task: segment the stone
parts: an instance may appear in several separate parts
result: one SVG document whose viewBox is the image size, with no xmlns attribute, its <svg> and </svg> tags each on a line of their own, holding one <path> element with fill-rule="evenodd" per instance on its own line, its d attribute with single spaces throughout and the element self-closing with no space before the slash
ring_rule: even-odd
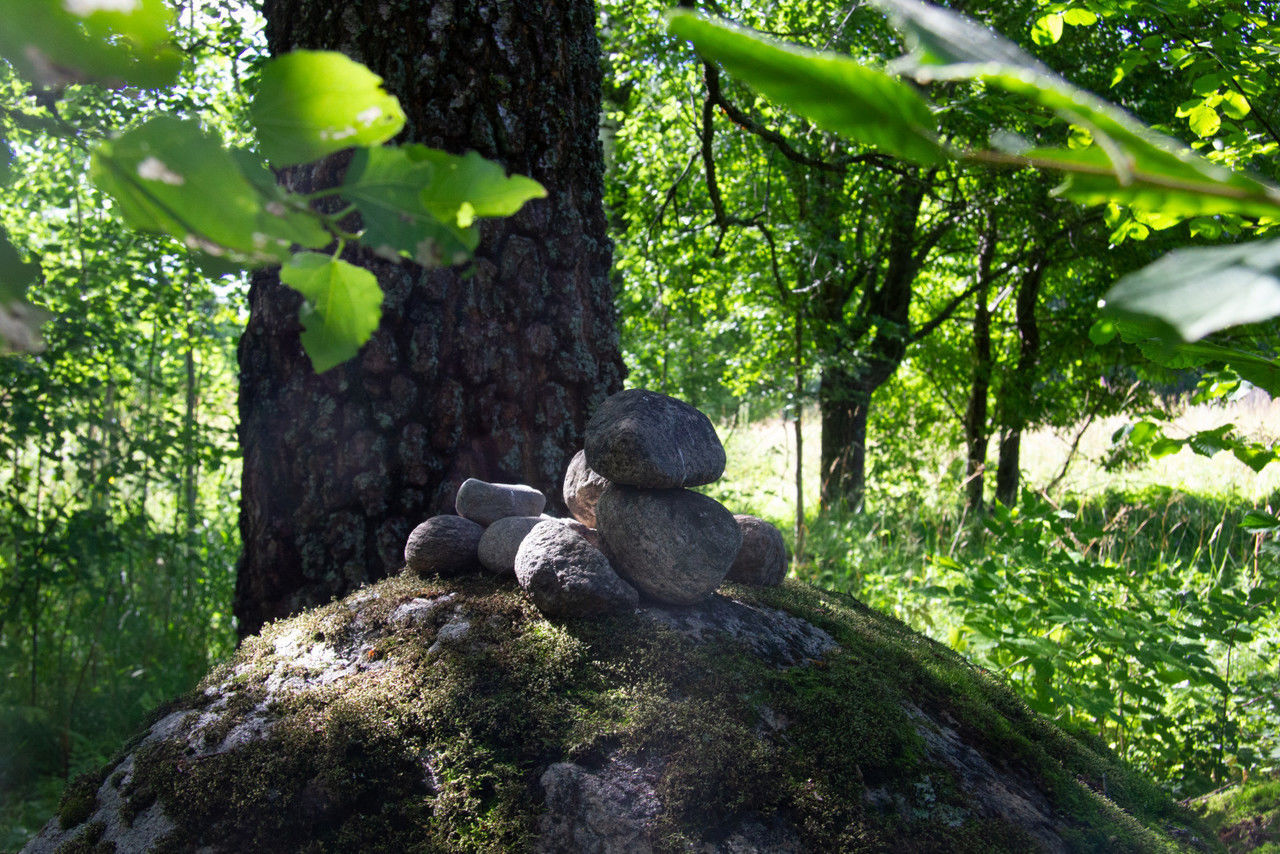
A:
<svg viewBox="0 0 1280 854">
<path fill-rule="evenodd" d="M 478 546 L 479 560 L 486 569 L 496 574 L 510 574 L 514 572 L 516 555 L 522 542 L 530 531 L 545 519 L 538 516 L 513 516 L 498 519 L 485 529 Z"/>
<path fill-rule="evenodd" d="M 606 490 L 597 505 L 597 515 L 605 551 L 619 574 L 647 597 L 669 604 L 688 605 L 698 602 L 714 591 L 724 579 L 736 556 L 742 540 L 742 534 L 732 514 L 714 499 L 685 489 L 655 490 L 624 486 L 614 483 Z"/>
<path fill-rule="evenodd" d="M 410 534 L 405 549 L 405 560 L 408 570 L 422 576 L 435 574 L 443 576 L 457 575 L 475 570 L 479 566 L 478 545 L 484 529 L 474 521 L 453 515 L 441 515 L 430 518 L 416 527 Z"/>
<path fill-rule="evenodd" d="M 563 497 L 566 505 L 573 516 L 588 528 L 596 528 L 595 506 L 609 481 L 590 468 L 586 462 L 585 451 L 579 450 L 571 461 L 566 473 L 563 485 Z"/>
<path fill-rule="evenodd" d="M 602 542 L 597 529 L 586 525 L 580 521 L 574 518 L 562 518 L 554 520 L 566 526 L 572 531 L 583 537 L 592 545 L 598 549 L 602 549 Z"/>
<path fill-rule="evenodd" d="M 525 538 L 516 556 L 515 571 L 519 583 L 539 609 L 548 616 L 586 616 L 633 609 L 639 604 L 637 591 L 619 577 L 603 554 L 585 539 L 557 521 L 545 521 L 538 524 Z"/>
<path fill-rule="evenodd" d="M 585 463 L 600 476 L 614 483 L 654 489 L 697 486 L 713 482 L 723 474 L 726 462 L 725 450 L 707 416 L 683 401 L 644 389 L 632 389 L 615 394 L 604 401 L 588 421 L 585 432 Z"/>
<path fill-rule="evenodd" d="M 469 477 L 460 487 L 454 504 L 458 514 L 483 526 L 488 526 L 498 519 L 515 516 L 539 516 L 546 505 L 546 497 L 538 490 L 528 485 L 490 483 Z"/>
<path fill-rule="evenodd" d="M 781 533 L 774 525 L 756 516 L 745 514 L 734 514 L 742 534 L 742 544 L 727 576 L 727 580 L 739 583 L 761 586 L 778 586 L 787 574 L 789 555 Z"/>
</svg>

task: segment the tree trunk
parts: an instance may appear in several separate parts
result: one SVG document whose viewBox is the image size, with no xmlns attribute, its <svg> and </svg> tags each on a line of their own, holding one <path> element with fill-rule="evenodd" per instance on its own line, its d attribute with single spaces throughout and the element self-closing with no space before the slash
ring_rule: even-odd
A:
<svg viewBox="0 0 1280 854">
<path fill-rule="evenodd" d="M 560 481 L 592 409 L 621 385 L 622 369 L 608 272 L 611 252 L 602 206 L 602 160 L 598 137 L 600 70 L 593 4 L 587 0 L 549 0 L 535 5 L 483 0 L 423 0 L 405 3 L 266 0 L 269 47 L 277 53 L 300 47 L 340 50 L 379 73 L 408 113 L 405 139 L 459 153 L 473 149 L 543 183 L 550 193 L 507 220 L 487 222 L 471 268 L 431 270 L 383 261 L 361 250 L 347 256 L 375 272 L 386 293 L 381 326 L 355 360 L 317 376 L 299 345 L 298 296 L 280 284 L 275 270 L 256 274 L 250 290 L 251 318 L 241 345 L 240 435 L 245 455 L 241 522 L 244 550 L 237 581 L 235 610 L 241 633 L 253 632 L 263 623 L 399 570 L 407 533 L 430 514 L 451 512 L 457 487 L 466 477 L 530 483 L 547 493 L 552 510 L 560 506 Z M 284 176 L 296 190 L 310 191 L 339 181 L 345 161 L 341 155 Z"/>
<path fill-rule="evenodd" d="M 1041 345 L 1040 334 L 1035 312 L 1047 262 L 1044 250 L 1034 256 L 1020 280 L 1016 299 L 1016 322 L 1019 339 L 1019 358 L 1010 377 L 1004 382 L 1000 408 L 1001 438 L 996 480 L 996 499 L 1006 506 L 1013 506 L 1017 500 L 1020 477 L 1020 443 L 1022 431 L 1028 422 L 1027 415 L 1032 402 L 1034 381 Z"/>
<path fill-rule="evenodd" d="M 853 371 L 840 366 L 832 366 L 823 371 L 819 391 L 819 407 L 821 419 L 821 470 L 820 477 L 822 505 L 827 511 L 840 509 L 861 513 L 865 504 L 867 426 L 872 393 L 881 383 L 870 383 L 867 370 Z"/>
<path fill-rule="evenodd" d="M 991 311 L 988 300 L 992 279 L 992 267 L 998 238 L 994 213 L 989 211 L 985 227 L 979 239 L 978 268 L 976 272 L 979 287 L 974 296 L 975 302 L 972 348 L 973 366 L 969 400 L 964 421 L 966 444 L 966 508 L 971 512 L 981 513 L 984 506 L 985 473 L 988 438 L 988 398 L 992 369 L 991 338 Z"/>
</svg>

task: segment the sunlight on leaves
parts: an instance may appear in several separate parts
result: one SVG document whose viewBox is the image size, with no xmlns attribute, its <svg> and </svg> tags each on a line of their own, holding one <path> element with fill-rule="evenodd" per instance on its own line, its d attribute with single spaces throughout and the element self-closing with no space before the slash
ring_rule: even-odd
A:
<svg viewBox="0 0 1280 854">
<path fill-rule="evenodd" d="M 280 280 L 304 295 L 306 302 L 298 315 L 305 329 L 301 336 L 302 344 L 316 372 L 321 373 L 355 356 L 377 327 L 381 317 L 382 292 L 373 273 L 339 259 L 318 253 L 304 252 L 295 255 L 281 267 Z"/>
</svg>

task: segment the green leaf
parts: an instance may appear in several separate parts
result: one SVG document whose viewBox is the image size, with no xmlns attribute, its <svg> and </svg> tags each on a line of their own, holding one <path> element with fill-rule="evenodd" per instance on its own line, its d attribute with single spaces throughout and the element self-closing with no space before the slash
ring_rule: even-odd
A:
<svg viewBox="0 0 1280 854">
<path fill-rule="evenodd" d="M 703 56 L 717 63 L 767 97 L 787 107 L 822 128 L 912 162 L 929 165 L 942 162 L 948 156 L 936 137 L 936 124 L 926 102 L 906 84 L 892 76 L 865 67 L 846 57 L 784 45 L 693 11 L 678 8 L 667 13 L 669 31 L 692 42 Z"/>
<path fill-rule="evenodd" d="M 1183 446 L 1184 442 L 1165 437 L 1161 437 L 1152 443 L 1149 452 L 1153 459 L 1159 459 L 1179 452 Z"/>
<path fill-rule="evenodd" d="M 190 247 L 239 264 L 273 263 L 288 257 L 292 243 L 314 248 L 327 244 L 330 238 L 316 217 L 264 194 L 242 173 L 233 155 L 196 123 L 161 116 L 102 145 L 92 154 L 91 175 L 100 188 L 113 195 L 126 221 L 139 229 L 170 234 Z"/>
<path fill-rule="evenodd" d="M 1191 110 L 1188 116 L 1189 123 L 1192 131 L 1202 138 L 1213 136 L 1221 126 L 1221 120 L 1216 110 L 1205 102 Z"/>
<path fill-rule="evenodd" d="M 272 60 L 263 70 L 258 91 L 250 107 L 250 113 L 264 156 L 277 167 L 308 162 L 345 148 L 378 145 L 395 136 L 404 125 L 405 117 L 397 99 L 382 88 L 382 79 L 365 67 L 337 52 L 317 51 L 296 51 Z"/>
<path fill-rule="evenodd" d="M 473 152 L 458 156 L 422 146 L 411 146 L 413 156 L 432 165 L 435 171 L 431 184 L 421 192 L 424 204 L 444 221 L 456 221 L 460 227 L 467 227 L 469 218 L 510 216 L 518 211 L 527 200 L 546 197 L 546 190 L 537 182 L 520 175 L 508 176 L 500 165 Z"/>
<path fill-rule="evenodd" d="M 1251 106 L 1247 98 L 1238 91 L 1229 91 L 1223 94 L 1222 103 L 1222 111 L 1231 118 L 1238 120 L 1244 119 L 1251 111 Z"/>
<path fill-rule="evenodd" d="M 7 142 L 0 140 L 0 186 L 6 185 L 12 181 L 13 177 L 12 162 L 13 164 L 13 153 Z"/>
<path fill-rule="evenodd" d="M 280 268 L 281 281 L 299 291 L 307 300 L 299 314 L 304 328 L 300 339 L 316 372 L 321 373 L 353 357 L 377 328 L 381 315 L 382 292 L 374 274 L 336 258 L 317 253 L 306 252 L 296 254 Z"/>
<path fill-rule="evenodd" d="M 1227 213 L 1280 216 L 1280 190 L 1246 175 L 1231 172 L 1204 159 L 1175 140 L 1153 132 L 1124 111 L 1069 83 L 1007 40 L 959 14 L 912 0 L 876 0 L 906 32 L 913 54 L 896 65 L 922 81 L 975 79 L 1024 97 L 1055 112 L 1063 120 L 1089 130 L 1098 145 L 1086 150 L 1050 149 L 1027 151 L 1020 159 L 1028 165 L 1061 169 L 1069 175 L 1060 191 L 1069 198 L 1089 205 L 1114 200 L 1150 211 L 1184 215 Z"/>
<path fill-rule="evenodd" d="M 1250 534 L 1263 533 L 1269 533 L 1280 530 L 1280 518 L 1260 510 L 1252 510 L 1247 512 L 1239 524 Z"/>
<path fill-rule="evenodd" d="M 1232 449 L 1233 455 L 1240 461 L 1256 473 L 1260 473 L 1266 466 L 1273 462 L 1280 461 L 1280 456 L 1275 451 L 1255 444 L 1240 446 Z"/>
<path fill-rule="evenodd" d="M 0 0 L 0 54 L 14 65 L 18 73 L 42 86 L 58 86 L 79 82 L 94 82 L 114 86 L 133 85 L 158 88 L 173 83 L 183 58 L 172 44 L 169 29 L 174 17 L 164 0 Z"/>
<path fill-rule="evenodd" d="M 1032 41 L 1038 45 L 1050 45 L 1059 41 L 1063 33 L 1064 14 L 1059 13 L 1052 13 L 1039 18 L 1032 27 L 1031 34 Z"/>
<path fill-rule="evenodd" d="M 1108 318 L 1104 318 L 1093 323 L 1089 330 L 1088 335 L 1092 343 L 1098 346 L 1102 346 L 1110 342 L 1116 337 L 1118 330 L 1114 321 Z"/>
<path fill-rule="evenodd" d="M 1092 26 L 1097 22 L 1098 18 L 1095 13 L 1087 9 L 1077 7 L 1067 10 L 1064 14 L 1064 20 L 1066 24 L 1073 26 Z"/>
<path fill-rule="evenodd" d="M 418 156 L 423 146 L 406 146 L 399 148 L 381 147 L 357 150 L 344 180 L 343 194 L 355 204 L 361 215 L 365 229 L 361 240 L 380 255 L 390 258 L 407 257 L 425 266 L 464 263 L 478 243 L 478 232 L 473 228 L 461 228 L 456 223 L 456 209 L 452 218 L 442 221 L 423 201 L 424 188 L 429 186 L 437 171 L 434 164 Z"/>
<path fill-rule="evenodd" d="M 1261 321 L 1280 313 L 1280 238 L 1228 246 L 1181 249 L 1171 252 L 1152 264 L 1120 279 L 1106 296 L 1106 310 L 1112 314 L 1155 318 L 1169 325 L 1185 340 L 1193 341 L 1230 326 Z"/>
</svg>

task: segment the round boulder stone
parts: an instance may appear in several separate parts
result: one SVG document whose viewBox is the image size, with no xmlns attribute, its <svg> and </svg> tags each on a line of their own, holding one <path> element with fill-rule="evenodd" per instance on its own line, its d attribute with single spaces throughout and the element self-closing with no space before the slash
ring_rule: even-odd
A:
<svg viewBox="0 0 1280 854">
<path fill-rule="evenodd" d="M 441 515 L 430 518 L 416 527 L 409 536 L 405 549 L 405 560 L 407 569 L 421 576 L 436 574 L 446 576 L 462 574 L 478 569 L 478 546 L 484 529 L 476 522 L 454 515 Z"/>
<path fill-rule="evenodd" d="M 544 615 L 558 617 L 589 616 L 631 609 L 637 606 L 639 598 L 636 590 L 619 577 L 603 554 L 583 538 L 558 521 L 543 521 L 532 529 L 521 544 L 516 557 L 515 570 L 517 581 Z"/>
<path fill-rule="evenodd" d="M 687 403 L 665 395 L 641 389 L 631 389 L 613 395 L 604 401 L 587 423 L 584 440 L 585 463 L 600 476 L 613 483 L 656 489 L 696 486 L 713 482 L 723 474 L 726 463 L 725 451 L 708 417 Z"/>
<path fill-rule="evenodd" d="M 527 517 L 505 517 L 497 520 L 487 527 L 479 541 L 478 552 L 480 563 L 488 570 L 496 574 L 509 574 L 514 571 L 516 555 L 523 540 L 534 527 L 545 520 L 537 515 Z"/>
<path fill-rule="evenodd" d="M 772 524 L 753 515 L 734 514 L 742 535 L 742 543 L 737 556 L 727 574 L 727 580 L 739 583 L 760 586 L 778 586 L 787 574 L 789 559 L 786 545 L 781 532 Z"/>
<path fill-rule="evenodd" d="M 618 573 L 647 597 L 669 604 L 686 605 L 698 602 L 714 591 L 724 579 L 737 554 L 743 536 L 732 514 L 714 499 L 685 489 L 653 490 L 622 486 L 615 483 L 604 492 L 597 506 L 599 529 L 605 549 Z"/>
<path fill-rule="evenodd" d="M 609 481 L 590 468 L 586 462 L 585 451 L 579 450 L 573 458 L 566 473 L 563 486 L 563 496 L 566 504 L 572 515 L 586 527 L 596 528 L 595 506 L 602 492 L 609 485 Z"/>
<path fill-rule="evenodd" d="M 459 515 L 485 526 L 489 525 L 498 519 L 508 517 L 535 517 L 541 514 L 546 504 L 546 497 L 538 490 L 528 485 L 490 483 L 469 477 L 460 487 L 454 504 Z"/>
</svg>

